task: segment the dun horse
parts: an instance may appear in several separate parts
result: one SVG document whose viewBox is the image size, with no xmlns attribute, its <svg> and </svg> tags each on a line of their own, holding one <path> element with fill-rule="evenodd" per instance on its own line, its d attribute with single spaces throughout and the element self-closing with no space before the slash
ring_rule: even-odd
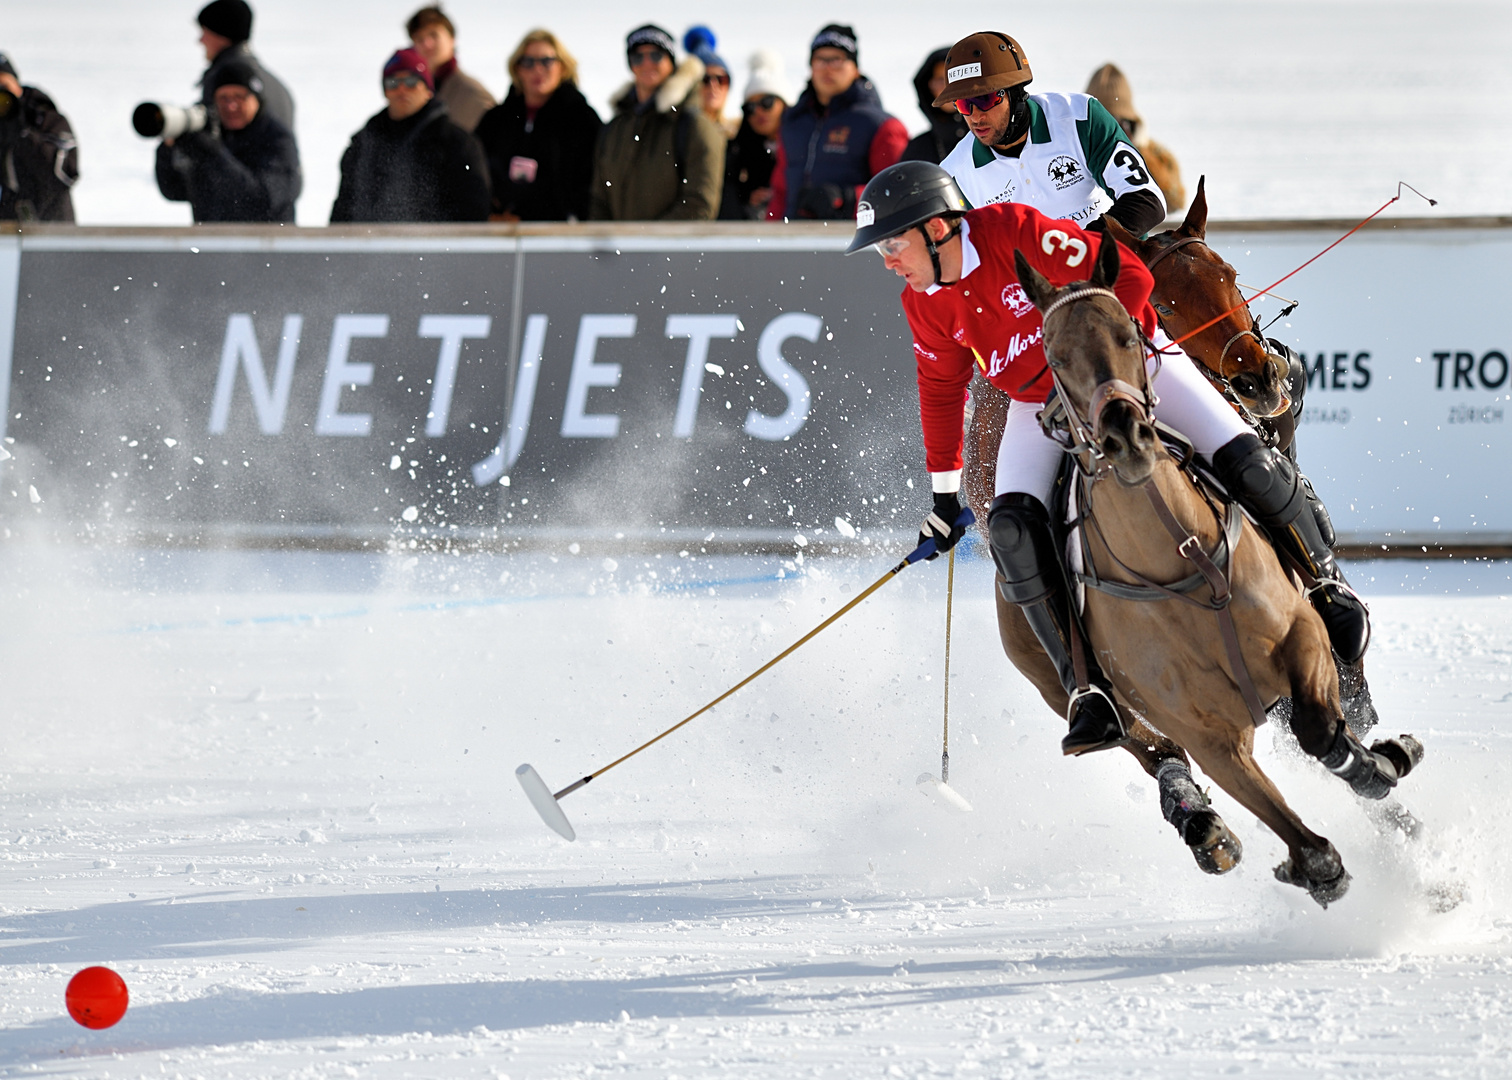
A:
<svg viewBox="0 0 1512 1080">
<path fill-rule="evenodd" d="M 1215 782 L 1268 825 L 1286 843 L 1290 857 L 1275 870 L 1278 879 L 1304 888 L 1323 906 L 1343 896 L 1351 880 L 1335 847 L 1303 824 L 1253 758 L 1253 738 L 1267 705 L 1289 694 L 1293 703 L 1292 727 L 1301 746 L 1366 797 L 1380 799 L 1421 760 L 1422 746 L 1408 735 L 1367 749 L 1344 731 L 1337 679 L 1325 627 L 1263 537 L 1234 506 L 1227 507 L 1227 524 L 1218 505 L 1169 454 L 1155 426 L 1144 350 L 1133 323 L 1109 287 L 1118 278 L 1119 244 L 1103 244 L 1090 283 L 1055 289 L 1018 255 L 1017 272 L 1026 293 L 1044 315 L 1044 349 L 1070 424 L 1072 449 L 1079 464 L 1078 503 L 1087 520 L 1081 539 L 1090 577 L 1105 583 L 1087 591 L 1085 621 L 1088 638 L 1123 699 L 1193 757 Z M 1330 747 L 1346 746 L 1344 760 L 1332 761 Z"/>
</svg>

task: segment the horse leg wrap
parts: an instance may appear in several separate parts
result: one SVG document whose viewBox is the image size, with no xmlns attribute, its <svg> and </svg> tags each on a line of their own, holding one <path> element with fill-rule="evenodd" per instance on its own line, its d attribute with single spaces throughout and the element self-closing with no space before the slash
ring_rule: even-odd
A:
<svg viewBox="0 0 1512 1080">
<path fill-rule="evenodd" d="M 1345 724 L 1339 723 L 1333 744 L 1319 759 L 1326 768 L 1346 781 L 1357 794 L 1365 798 L 1378 800 L 1386 797 L 1396 785 L 1400 775 L 1393 761 L 1385 755 L 1368 750 Z"/>
<path fill-rule="evenodd" d="M 1351 879 L 1335 849 L 1329 843 L 1324 850 L 1309 849 L 1302 851 L 1300 859 L 1292 857 L 1274 868 L 1274 875 L 1278 881 L 1304 888 L 1317 903 L 1326 909 L 1329 904 L 1341 898 L 1347 892 Z"/>
<path fill-rule="evenodd" d="M 1163 761 L 1156 771 L 1163 816 L 1175 829 L 1192 851 L 1200 869 L 1209 874 L 1222 874 L 1236 867 L 1242 856 L 1242 846 L 1219 816 L 1212 810 L 1208 799 L 1195 783 L 1189 767 L 1182 759 L 1173 757 Z"/>
<path fill-rule="evenodd" d="M 1266 447 L 1255 435 L 1246 433 L 1233 439 L 1212 455 L 1213 470 L 1230 493 L 1268 532 L 1275 548 L 1318 582 L 1308 595 L 1324 623 L 1334 650 L 1347 664 L 1359 661 L 1369 644 L 1370 628 L 1367 609 L 1342 578 L 1316 512 L 1310 508 L 1305 480 L 1286 457 Z"/>
</svg>

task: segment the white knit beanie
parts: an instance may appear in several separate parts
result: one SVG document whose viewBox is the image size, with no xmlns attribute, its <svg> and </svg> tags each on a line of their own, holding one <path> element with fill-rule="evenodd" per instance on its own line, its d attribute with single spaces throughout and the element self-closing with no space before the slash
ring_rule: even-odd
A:
<svg viewBox="0 0 1512 1080">
<path fill-rule="evenodd" d="M 768 50 L 759 50 L 749 58 L 750 74 L 741 100 L 748 100 L 753 96 L 773 94 L 779 97 L 787 104 L 792 104 L 793 100 L 790 86 L 786 79 L 783 62 L 779 54 Z"/>
</svg>

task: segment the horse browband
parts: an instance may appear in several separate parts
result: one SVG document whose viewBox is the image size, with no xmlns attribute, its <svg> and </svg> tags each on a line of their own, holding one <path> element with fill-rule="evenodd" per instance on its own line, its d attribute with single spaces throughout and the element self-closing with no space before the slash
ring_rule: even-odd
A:
<svg viewBox="0 0 1512 1080">
<path fill-rule="evenodd" d="M 1042 323 L 1048 319 L 1058 309 L 1074 301 L 1099 296 L 1105 296 L 1122 303 L 1118 295 L 1109 289 L 1098 287 L 1088 287 L 1060 296 L 1042 312 Z"/>
</svg>

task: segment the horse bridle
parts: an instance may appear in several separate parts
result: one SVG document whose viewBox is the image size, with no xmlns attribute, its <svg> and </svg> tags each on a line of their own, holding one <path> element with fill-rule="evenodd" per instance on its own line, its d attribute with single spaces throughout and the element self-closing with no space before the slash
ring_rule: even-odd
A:
<svg viewBox="0 0 1512 1080">
<path fill-rule="evenodd" d="M 1159 402 L 1153 391 L 1146 363 L 1141 358 L 1140 367 L 1142 385 L 1137 387 L 1121 379 L 1109 379 L 1095 386 L 1088 403 L 1087 417 L 1083 418 L 1076 410 L 1054 366 L 1048 363 L 1049 356 L 1046 352 L 1047 366 L 1070 428 L 1071 443 L 1062 445 L 1069 451 L 1078 455 L 1083 451 L 1089 452 L 1096 463 L 1093 472 L 1101 472 L 1106 466 L 1101 463 L 1105 456 L 1099 447 L 1103 433 L 1103 413 L 1112 402 L 1121 400 L 1131 405 L 1145 422 L 1154 423 L 1154 407 Z M 1086 287 L 1064 294 L 1051 303 L 1042 313 L 1042 326 L 1047 324 L 1052 314 L 1070 303 L 1101 296 L 1110 298 L 1122 305 L 1122 300 L 1111 290 L 1098 287 Z"/>
<path fill-rule="evenodd" d="M 1217 373 L 1203 365 L 1199 365 L 1212 382 L 1228 397 L 1248 414 L 1249 410 L 1244 406 L 1242 399 L 1233 389 L 1230 379 L 1225 374 L 1226 358 L 1232 348 L 1246 337 L 1254 337 L 1264 352 L 1269 353 L 1269 347 L 1252 312 L 1246 303 L 1245 310 L 1251 321 L 1250 327 L 1239 331 L 1229 338 L 1221 350 Z M 1203 238 L 1190 236 L 1182 238 L 1163 248 L 1146 264 L 1146 268 L 1152 272 L 1161 261 L 1179 249 L 1191 244 L 1200 244 L 1207 246 Z"/>
</svg>

